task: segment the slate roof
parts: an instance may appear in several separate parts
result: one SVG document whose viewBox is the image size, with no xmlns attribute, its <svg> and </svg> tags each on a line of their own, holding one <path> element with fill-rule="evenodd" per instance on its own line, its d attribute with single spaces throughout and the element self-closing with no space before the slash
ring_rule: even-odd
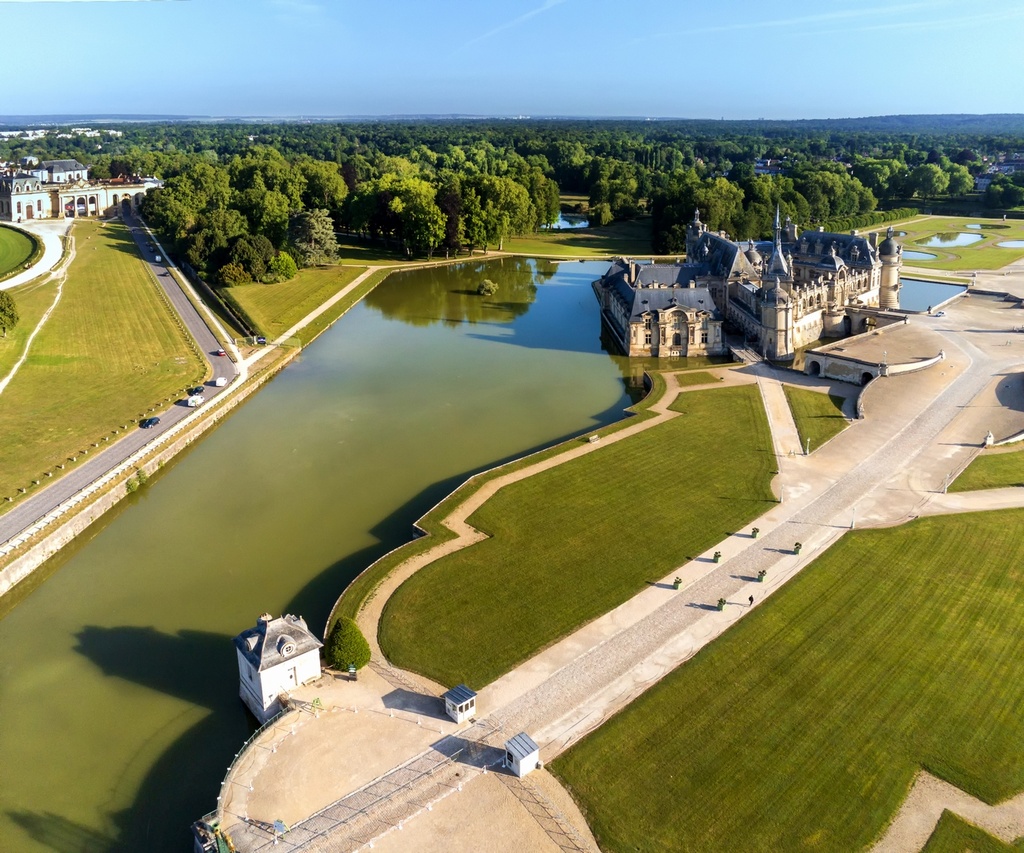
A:
<svg viewBox="0 0 1024 853">
<path fill-rule="evenodd" d="M 259 671 L 264 671 L 301 655 L 312 650 L 321 648 L 323 644 L 310 632 L 304 620 L 300 617 L 288 614 L 278 618 L 271 618 L 267 613 L 258 619 L 255 627 L 242 632 L 233 639 L 234 645 L 248 662 Z M 285 649 L 292 645 L 291 651 L 286 654 Z"/>
<path fill-rule="evenodd" d="M 63 159 L 61 160 L 44 160 L 40 165 L 48 170 L 59 171 L 79 171 L 87 168 L 75 159 Z"/>
<path fill-rule="evenodd" d="M 717 319 L 721 319 L 707 287 L 691 287 L 692 283 L 705 267 L 698 264 L 645 264 L 636 266 L 637 282 L 635 286 L 629 283 L 630 262 L 619 259 L 614 262 L 600 282 L 601 287 L 612 290 L 622 305 L 627 306 L 631 323 L 639 321 L 645 313 L 679 307 L 690 310 L 707 312 Z"/>
<path fill-rule="evenodd" d="M 876 253 L 865 236 L 860 235 L 842 234 L 831 232 L 806 231 L 799 236 L 797 242 L 792 245 L 793 254 L 798 255 L 801 261 L 814 258 L 828 258 L 834 245 L 836 255 L 849 265 L 856 266 L 871 266 Z M 821 253 L 816 252 L 817 242 L 821 242 Z M 807 250 L 802 252 L 801 247 L 806 239 Z"/>
<path fill-rule="evenodd" d="M 451 701 L 454 705 L 459 705 L 476 697 L 477 693 L 469 688 L 463 683 L 452 688 L 445 693 L 442 698 Z"/>
<path fill-rule="evenodd" d="M 520 761 L 539 750 L 539 746 L 535 743 L 529 735 L 525 733 L 519 733 L 508 740 L 505 744 L 506 750 L 512 754 L 514 758 Z"/>
</svg>

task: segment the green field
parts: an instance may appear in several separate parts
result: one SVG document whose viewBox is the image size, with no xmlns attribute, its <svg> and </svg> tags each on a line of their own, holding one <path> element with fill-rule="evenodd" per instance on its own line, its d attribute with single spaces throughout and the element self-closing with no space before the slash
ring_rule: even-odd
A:
<svg viewBox="0 0 1024 853">
<path fill-rule="evenodd" d="M 51 281 L 46 283 L 33 282 L 13 288 L 9 291 L 14 299 L 19 315 L 19 324 L 7 332 L 6 338 L 0 337 L 0 381 L 4 378 L 23 352 L 27 340 L 47 308 L 51 305 L 55 297 L 57 285 Z"/>
<path fill-rule="evenodd" d="M 921 853 L 1017 853 L 1024 850 L 1024 838 L 1013 844 L 1007 844 L 955 815 L 947 810 L 943 812 L 935 830 Z"/>
<path fill-rule="evenodd" d="M 696 370 L 698 371 L 682 372 L 675 374 L 675 382 L 682 388 L 712 383 L 719 381 L 714 375 L 705 371 Z"/>
<path fill-rule="evenodd" d="M 82 450 L 94 451 L 90 443 L 115 438 L 112 431 L 145 413 L 146 409 L 205 377 L 205 367 L 176 320 L 123 226 L 82 220 L 73 227 L 77 256 L 71 265 L 61 302 L 33 343 L 28 359 L 0 398 L 0 496 L 16 495 L 18 487 L 33 491 L 32 479 L 48 482 L 43 475 Z M 17 505 L 3 502 L 0 510 Z"/>
<path fill-rule="evenodd" d="M 16 229 L 0 226 L 0 280 L 16 272 L 32 257 L 36 250 L 37 244 L 30 236 Z"/>
<path fill-rule="evenodd" d="M 962 492 L 1024 485 L 1024 449 L 1007 451 L 995 451 L 987 450 L 977 457 L 949 486 L 948 490 L 952 492 Z"/>
<path fill-rule="evenodd" d="M 848 422 L 843 413 L 844 398 L 820 392 L 797 387 L 785 384 L 784 391 L 797 427 L 801 446 L 806 449 L 809 445 L 811 453 L 848 426 Z"/>
<path fill-rule="evenodd" d="M 997 244 L 1005 240 L 1024 240 L 1024 220 L 1002 220 L 968 217 L 924 216 L 905 223 L 893 224 L 898 231 L 907 231 L 906 236 L 896 238 L 905 249 L 931 253 L 937 256 L 935 260 L 904 260 L 904 266 L 943 270 L 996 270 L 1024 257 L 1024 249 L 1001 248 Z M 972 233 L 982 235 L 984 239 L 969 246 L 961 247 L 930 247 L 920 245 L 935 234 L 954 233 Z M 967 224 L 980 224 L 988 227 L 981 229 L 968 229 Z M 877 226 L 883 233 L 888 226 Z"/>
<path fill-rule="evenodd" d="M 267 284 L 251 284 L 229 288 L 225 291 L 238 302 L 263 334 L 269 338 L 277 337 L 353 281 L 366 268 L 360 267 L 329 266 L 317 268 L 303 269 L 290 281 Z"/>
<path fill-rule="evenodd" d="M 920 767 L 992 804 L 1024 790 L 1024 731 L 1019 724 L 1024 692 L 1024 510 L 921 519 L 901 527 L 849 533 L 765 604 L 553 763 L 553 768 L 581 803 L 604 851 L 728 850 L 761 851 L 850 851 L 863 849 L 881 834 L 902 803 Z"/>
<path fill-rule="evenodd" d="M 614 607 L 762 514 L 774 503 L 769 484 L 775 462 L 768 427 L 757 388 L 746 386 L 686 393 L 672 407 L 685 415 L 504 488 L 469 518 L 472 524 L 492 537 L 423 568 L 401 586 L 387 602 L 378 634 L 385 654 L 399 666 L 420 672 L 439 682 L 482 687 L 540 649 Z M 710 447 L 730 447 L 729 453 L 709 453 Z M 686 470 L 700 470 L 700 477 L 681 476 Z M 666 448 L 672 448 L 672 464 L 665 464 Z"/>
<path fill-rule="evenodd" d="M 652 229 L 650 217 L 637 220 L 615 223 L 603 227 L 542 233 L 520 237 L 510 238 L 504 241 L 503 250 L 520 255 L 541 256 L 547 255 L 575 257 L 650 256 L 652 251 Z"/>
</svg>

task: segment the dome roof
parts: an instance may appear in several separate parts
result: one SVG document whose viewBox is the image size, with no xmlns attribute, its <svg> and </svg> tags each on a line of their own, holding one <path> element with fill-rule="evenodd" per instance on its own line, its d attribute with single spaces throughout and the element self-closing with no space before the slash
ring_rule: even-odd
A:
<svg viewBox="0 0 1024 853">
<path fill-rule="evenodd" d="M 894 238 L 894 230 L 891 226 L 888 230 L 886 239 L 880 245 L 878 249 L 880 255 L 887 256 L 896 256 L 899 252 L 899 245 Z"/>
<path fill-rule="evenodd" d="M 748 247 L 744 253 L 745 256 L 750 263 L 755 266 L 761 263 L 763 259 L 760 253 L 754 245 L 753 241 L 749 241 Z"/>
</svg>

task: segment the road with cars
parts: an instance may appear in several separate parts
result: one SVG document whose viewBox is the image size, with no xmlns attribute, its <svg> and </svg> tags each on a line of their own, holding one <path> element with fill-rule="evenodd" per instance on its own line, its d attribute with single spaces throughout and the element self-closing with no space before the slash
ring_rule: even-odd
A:
<svg viewBox="0 0 1024 853">
<path fill-rule="evenodd" d="M 83 442 L 82 450 L 93 457 L 83 463 L 79 461 L 76 468 L 34 494 L 0 517 L 0 546 L 15 537 L 87 486 L 111 470 L 193 412 L 182 395 L 181 399 L 170 405 L 167 410 L 153 413 L 160 421 L 147 430 L 130 423 L 123 435 L 106 447 L 91 448 L 91 442 Z M 137 217 L 125 207 L 121 216 L 139 249 L 141 256 L 213 369 L 212 376 L 202 389 L 207 402 L 230 386 L 239 373 L 235 364 L 226 354 L 210 327 L 187 296 L 170 270 L 168 261 Z M 227 379 L 226 387 L 218 387 L 215 383 L 219 376 Z"/>
</svg>

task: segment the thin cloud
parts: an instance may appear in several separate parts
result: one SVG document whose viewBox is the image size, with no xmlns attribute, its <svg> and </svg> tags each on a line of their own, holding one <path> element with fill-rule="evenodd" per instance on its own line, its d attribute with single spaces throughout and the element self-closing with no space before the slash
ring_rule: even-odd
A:
<svg viewBox="0 0 1024 853">
<path fill-rule="evenodd" d="M 567 2 L 567 0 L 546 0 L 542 5 L 532 10 L 527 12 L 512 20 L 500 25 L 481 35 L 467 42 L 465 46 L 471 46 L 490 38 L 499 33 L 518 26 L 533 18 Z"/>
</svg>

